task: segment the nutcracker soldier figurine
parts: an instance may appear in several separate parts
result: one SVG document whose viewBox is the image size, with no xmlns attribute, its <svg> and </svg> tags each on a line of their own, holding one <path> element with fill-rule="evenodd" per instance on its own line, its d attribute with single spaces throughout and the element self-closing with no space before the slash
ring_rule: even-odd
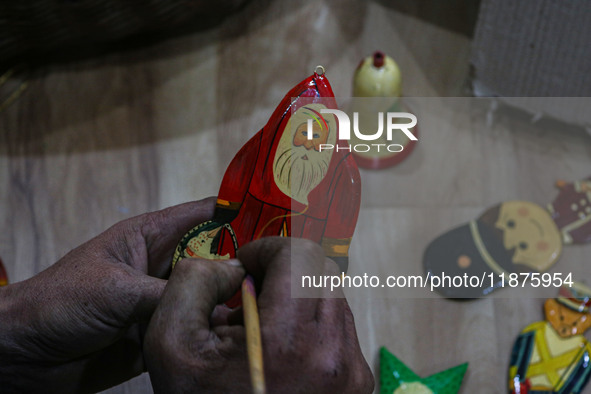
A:
<svg viewBox="0 0 591 394">
<path fill-rule="evenodd" d="M 560 393 L 577 394 L 582 392 L 591 375 L 591 346 L 583 334 L 591 325 L 591 316 L 588 311 L 591 304 L 591 289 L 579 283 L 574 283 L 572 287 L 562 287 L 558 298 L 546 300 L 544 307 L 546 321 L 533 322 L 523 330 L 515 342 L 512 353 L 509 371 L 509 394 Z"/>
</svg>

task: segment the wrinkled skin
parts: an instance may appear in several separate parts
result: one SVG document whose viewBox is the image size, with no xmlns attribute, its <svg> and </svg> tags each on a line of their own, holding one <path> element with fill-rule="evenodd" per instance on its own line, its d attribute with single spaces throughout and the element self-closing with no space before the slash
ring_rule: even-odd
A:
<svg viewBox="0 0 591 394">
<path fill-rule="evenodd" d="M 252 274 L 258 284 L 258 304 L 260 317 L 266 384 L 269 393 L 372 393 L 375 382 L 359 347 L 352 314 L 344 298 L 291 298 L 290 283 L 291 265 L 302 267 L 314 266 L 326 274 L 338 275 L 340 271 L 332 260 L 327 259 L 318 245 L 310 241 L 276 237 L 252 242 L 238 250 L 238 259 L 214 262 L 197 259 L 181 260 L 173 271 L 161 301 L 152 318 L 145 339 L 145 357 L 155 393 L 185 393 L 193 392 L 230 393 L 251 391 L 246 352 L 244 326 L 234 323 L 239 320 L 240 310 L 230 311 L 220 305 L 234 294 L 239 287 L 246 271 Z"/>
<path fill-rule="evenodd" d="M 237 392 L 248 391 L 250 386 L 245 351 L 243 325 L 229 325 L 240 321 L 240 311 L 232 312 L 220 304 L 237 290 L 244 274 L 244 268 L 192 259 L 180 261 L 167 284 L 172 255 L 178 241 L 192 226 L 212 218 L 215 199 L 207 199 L 146 214 L 118 223 L 95 238 L 73 250 L 52 266 L 28 280 L 0 288 L 0 391 L 5 393 L 44 392 L 96 392 L 125 381 L 145 371 L 144 356 L 150 369 L 152 381 L 156 392 Z M 238 256 L 245 268 L 255 276 L 261 287 L 259 301 L 265 358 L 267 382 L 271 392 L 372 392 L 373 378 L 359 348 L 352 317 L 345 299 L 291 299 L 289 295 L 289 239 L 269 239 L 253 243 L 241 249 Z M 325 259 L 319 246 L 306 241 L 294 240 L 298 247 L 296 264 L 318 264 L 336 273 L 334 262 Z M 145 348 L 142 353 L 143 329 L 157 308 L 145 341 Z"/>
<path fill-rule="evenodd" d="M 3 393 L 44 392 L 89 392 L 101 390 L 132 378 L 145 370 L 142 356 L 140 323 L 149 321 L 167 282 L 163 279 L 169 275 L 171 257 L 179 239 L 194 225 L 212 217 L 215 198 L 202 201 L 184 204 L 122 221 L 88 242 L 73 250 L 52 266 L 28 280 L 0 288 L 0 389 Z"/>
</svg>

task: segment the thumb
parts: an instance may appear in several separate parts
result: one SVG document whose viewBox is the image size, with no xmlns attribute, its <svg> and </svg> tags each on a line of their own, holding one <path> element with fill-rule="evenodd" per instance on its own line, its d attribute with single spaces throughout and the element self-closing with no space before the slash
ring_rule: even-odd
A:
<svg viewBox="0 0 591 394">
<path fill-rule="evenodd" d="M 127 290 L 131 295 L 136 294 L 136 302 L 131 313 L 128 315 L 129 319 L 128 323 L 146 322 L 150 319 L 160 300 L 166 285 L 167 281 L 147 275 L 141 274 L 132 284 L 127 287 Z"/>
<path fill-rule="evenodd" d="M 168 325 L 181 329 L 185 329 L 201 335 L 208 335 L 210 318 L 215 307 L 231 298 L 240 287 L 245 271 L 239 261 L 235 259 L 214 261 L 198 259 L 183 259 L 176 264 L 169 279 L 160 303 L 157 309 L 158 318 L 164 318 Z"/>
</svg>

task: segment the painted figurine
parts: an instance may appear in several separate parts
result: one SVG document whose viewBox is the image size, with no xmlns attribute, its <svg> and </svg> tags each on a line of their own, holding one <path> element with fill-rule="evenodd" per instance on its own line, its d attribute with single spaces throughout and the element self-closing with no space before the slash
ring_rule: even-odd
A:
<svg viewBox="0 0 591 394">
<path fill-rule="evenodd" d="M 468 366 L 468 362 L 437 373 L 423 379 L 417 375 L 401 361 L 384 347 L 380 348 L 380 394 L 457 394 L 459 390 Z"/>
<path fill-rule="evenodd" d="M 543 272 L 550 268 L 559 257 L 562 249 L 561 234 L 547 211 L 535 203 L 523 201 L 508 201 L 488 209 L 477 219 L 443 234 L 429 244 L 424 254 L 423 262 L 425 273 L 432 276 L 472 276 L 485 277 L 481 287 L 474 286 L 456 287 L 452 285 L 438 287 L 437 291 L 444 296 L 450 298 L 474 298 L 488 294 L 502 285 L 501 275 L 516 272 Z M 488 279 L 491 272 L 494 280 Z"/>
<path fill-rule="evenodd" d="M 396 62 L 390 57 L 377 50 L 374 54 L 363 59 L 358 66 L 354 74 L 353 95 L 356 97 L 402 97 L 402 81 L 400 69 Z"/>
<path fill-rule="evenodd" d="M 577 283 L 573 288 L 563 287 L 558 298 L 547 300 L 544 307 L 547 321 L 535 322 L 524 329 L 516 340 L 512 351 L 509 372 L 509 394 L 533 394 L 554 393 L 577 394 L 582 392 L 591 375 L 591 346 L 582 334 L 589 327 L 591 318 L 589 307 L 591 303 L 591 289 Z"/>
<path fill-rule="evenodd" d="M 396 62 L 390 57 L 380 51 L 376 51 L 373 55 L 363 59 L 358 66 L 353 77 L 353 93 L 352 112 L 358 113 L 359 119 L 359 131 L 366 135 L 374 134 L 378 128 L 378 112 L 409 112 L 403 101 L 402 94 L 402 80 L 400 70 Z M 375 146 L 367 151 L 352 151 L 356 161 L 361 168 L 378 169 L 389 167 L 399 163 L 411 153 L 416 144 L 416 140 L 410 140 L 401 130 L 395 130 L 392 134 L 392 139 L 388 140 L 384 132 L 380 138 L 371 142 L 375 144 L 383 144 L 382 148 L 378 150 Z M 368 142 L 359 138 L 353 132 L 350 142 L 352 146 Z M 418 136 L 418 127 L 416 126 L 410 129 L 413 135 Z"/>
<path fill-rule="evenodd" d="M 345 141 L 337 138 L 337 121 L 332 114 L 322 113 L 322 109 L 337 109 L 330 83 L 323 73 L 316 72 L 288 92 L 276 109 L 265 126 L 248 141 L 236 155 L 225 172 L 220 189 L 213 220 L 200 224 L 189 232 L 180 242 L 174 257 L 173 264 L 183 257 L 207 257 L 213 259 L 222 259 L 234 257 L 237 249 L 250 241 L 266 236 L 290 236 L 304 238 L 318 242 L 323 248 L 327 256 L 337 262 L 343 272 L 347 272 L 349 247 L 359 212 L 361 188 L 359 172 Z M 319 144 L 331 144 L 342 149 L 321 150 Z"/>
<path fill-rule="evenodd" d="M 557 182 L 559 193 L 556 198 L 548 207 L 554 220 L 562 233 L 564 242 L 566 244 L 591 242 L 591 177 L 584 180 L 570 183 L 562 181 Z"/>
</svg>

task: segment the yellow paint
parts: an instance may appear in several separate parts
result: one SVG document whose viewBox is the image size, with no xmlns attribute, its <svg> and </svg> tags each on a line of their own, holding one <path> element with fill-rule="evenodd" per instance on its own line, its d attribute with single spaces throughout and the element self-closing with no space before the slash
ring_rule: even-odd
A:
<svg viewBox="0 0 591 394">
<path fill-rule="evenodd" d="M 226 200 L 220 199 L 218 197 L 217 202 L 218 205 L 226 206 L 230 206 L 230 202 Z"/>
<path fill-rule="evenodd" d="M 266 389 L 264 373 L 264 367 L 262 345 L 260 323 L 256 299 L 254 292 L 254 284 L 248 278 L 244 278 L 242 285 L 242 292 L 243 312 L 246 334 L 247 351 L 249 363 L 249 368 L 253 392 L 257 394 L 262 394 L 266 393 Z"/>
<path fill-rule="evenodd" d="M 347 245 L 335 245 L 333 248 L 334 253 L 337 255 L 346 255 L 348 252 L 349 246 Z"/>
<path fill-rule="evenodd" d="M 323 238 L 321 245 L 326 255 L 330 257 L 344 257 L 348 256 L 348 252 L 351 240 L 351 238 L 338 239 L 334 238 Z"/>
<path fill-rule="evenodd" d="M 541 359 L 540 355 L 536 346 L 535 345 L 530 359 L 530 363 L 537 363 L 541 361 Z"/>
<path fill-rule="evenodd" d="M 510 201 L 502 204 L 500 209 L 499 218 L 495 225 L 499 229 L 503 231 L 503 242 L 506 249 L 515 251 L 512 259 L 513 263 L 525 265 L 537 271 L 546 271 L 558 258 L 562 249 L 562 239 L 559 231 L 548 212 L 536 204 L 524 201 Z"/>
<path fill-rule="evenodd" d="M 535 332 L 534 337 L 534 349 L 527 372 L 526 378 L 530 379 L 532 386 L 542 389 L 559 389 L 562 385 L 561 377 L 567 369 L 572 369 L 576 360 L 580 357 L 581 353 L 586 349 L 591 352 L 591 347 L 583 336 L 577 335 L 566 339 L 560 337 L 548 322 L 536 322 L 527 327 L 523 332 Z M 516 368 L 511 368 L 510 376 L 515 376 L 516 372 Z"/>
<path fill-rule="evenodd" d="M 402 383 L 392 394 L 433 394 L 433 391 L 425 385 L 420 382 L 413 382 L 409 383 Z"/>
<path fill-rule="evenodd" d="M 396 62 L 390 56 L 385 56 L 384 62 L 383 66 L 378 68 L 373 65 L 373 56 L 369 56 L 364 59 L 362 63 L 355 73 L 353 87 L 353 96 L 358 97 L 400 97 L 402 93 L 401 72 Z"/>
<path fill-rule="evenodd" d="M 546 374 L 540 374 L 529 378 L 530 380 L 531 385 L 537 387 L 542 388 L 547 390 L 551 389 L 552 385 Z"/>
</svg>

